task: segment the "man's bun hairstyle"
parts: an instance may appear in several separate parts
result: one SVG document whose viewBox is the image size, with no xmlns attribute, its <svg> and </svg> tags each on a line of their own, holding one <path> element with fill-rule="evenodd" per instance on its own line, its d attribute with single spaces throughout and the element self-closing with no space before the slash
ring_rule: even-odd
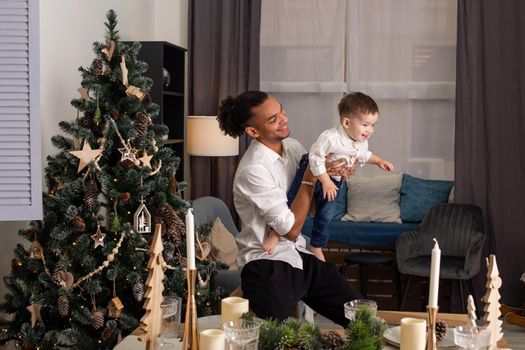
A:
<svg viewBox="0 0 525 350">
<path fill-rule="evenodd" d="M 219 110 L 217 118 L 221 130 L 231 137 L 238 137 L 244 134 L 244 130 L 247 125 L 248 120 L 252 117 L 252 108 L 257 106 L 264 102 L 268 97 L 267 93 L 260 91 L 247 91 L 235 97 L 229 96 L 222 101 L 219 107 Z"/>
</svg>

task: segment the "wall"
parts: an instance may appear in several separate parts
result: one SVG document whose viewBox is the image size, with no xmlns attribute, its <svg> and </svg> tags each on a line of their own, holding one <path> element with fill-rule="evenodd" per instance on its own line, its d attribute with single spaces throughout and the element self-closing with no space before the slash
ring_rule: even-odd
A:
<svg viewBox="0 0 525 350">
<path fill-rule="evenodd" d="M 69 104 L 71 99 L 78 96 L 76 89 L 80 86 L 80 76 L 77 67 L 90 65 L 93 58 L 92 43 L 96 41 L 103 41 L 105 30 L 104 24 L 106 12 L 110 9 L 116 10 L 121 40 L 126 41 L 156 40 L 169 42 L 187 48 L 187 14 L 188 0 L 92 0 L 88 2 L 81 0 L 46 0 L 40 2 L 40 60 L 42 147 L 43 167 L 47 164 L 45 160 L 47 155 L 55 154 L 56 150 L 51 144 L 50 140 L 53 135 L 59 134 L 58 121 L 75 119 L 76 115 L 75 109 Z M 22 242 L 17 233 L 18 229 L 28 227 L 28 222 L 0 222 L 0 231 L 2 243 L 0 247 L 0 274 L 2 278 L 10 272 L 14 249 L 17 243 Z M 2 281 L 0 284 L 0 296 L 2 300 L 6 290 Z"/>
</svg>

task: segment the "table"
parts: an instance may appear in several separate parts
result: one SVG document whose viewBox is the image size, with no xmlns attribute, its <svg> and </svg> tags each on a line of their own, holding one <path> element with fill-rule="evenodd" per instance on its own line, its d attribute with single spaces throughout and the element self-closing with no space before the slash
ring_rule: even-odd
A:
<svg viewBox="0 0 525 350">
<path fill-rule="evenodd" d="M 376 316 L 383 318 L 388 324 L 399 325 L 401 318 L 406 317 L 422 318 L 427 319 L 427 314 L 423 312 L 390 311 L 383 311 L 379 310 Z M 126 338 L 113 349 L 118 350 L 145 350 L 145 343 L 139 341 L 135 332 Z M 439 313 L 437 318 L 446 322 L 448 326 L 453 327 L 465 324 L 468 318 L 466 314 L 461 314 Z M 199 331 L 214 328 L 221 328 L 220 315 L 213 315 L 215 316 L 202 317 L 198 319 L 199 325 Z M 165 349 L 174 350 L 178 350 L 182 349 L 182 342 L 178 342 L 173 346 L 159 347 L 159 350 Z M 399 348 L 387 344 L 383 349 L 388 350 L 395 350 Z M 461 349 L 457 347 L 448 347 L 447 350 Z M 344 330 L 338 328 L 338 332 L 344 333 Z M 181 329 L 183 329 L 183 325 L 181 325 Z"/>
</svg>

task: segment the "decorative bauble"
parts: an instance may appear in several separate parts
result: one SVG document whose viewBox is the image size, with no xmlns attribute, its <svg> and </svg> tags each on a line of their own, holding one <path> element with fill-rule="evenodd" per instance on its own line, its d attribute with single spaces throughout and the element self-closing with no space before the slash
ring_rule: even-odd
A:
<svg viewBox="0 0 525 350">
<path fill-rule="evenodd" d="M 84 204 L 88 210 L 92 210 L 95 206 L 97 202 L 98 194 L 98 187 L 96 181 L 93 179 L 91 179 L 86 182 L 85 181 L 84 188 L 85 191 L 84 196 Z"/>
<path fill-rule="evenodd" d="M 122 167 L 127 170 L 128 170 L 132 169 L 135 165 L 135 164 L 134 160 L 129 159 L 125 159 L 121 161 L 120 160 L 119 165 Z"/>
<path fill-rule="evenodd" d="M 86 228 L 86 226 L 85 222 L 82 217 L 81 217 L 77 215 L 74 219 L 73 222 L 74 227 L 77 232 L 84 232 Z"/>
<path fill-rule="evenodd" d="M 144 139 L 144 138 L 147 134 L 148 127 L 152 124 L 151 119 L 147 114 L 141 112 L 137 112 L 135 117 L 134 126 L 135 129 L 137 134 L 136 138 L 140 140 Z"/>
<path fill-rule="evenodd" d="M 84 116 L 78 119 L 77 124 L 82 127 L 90 130 L 93 124 L 92 120 L 92 116 L 90 116 L 84 115 Z"/>
<path fill-rule="evenodd" d="M 129 200 L 131 196 L 129 192 L 124 192 L 120 194 L 120 199 L 125 202 Z"/>
<path fill-rule="evenodd" d="M 171 83 L 171 75 L 169 71 L 166 68 L 162 68 L 163 78 L 163 83 L 164 87 L 169 87 Z"/>
<path fill-rule="evenodd" d="M 43 248 L 39 242 L 40 241 L 34 240 L 31 245 L 28 251 L 29 255 L 29 259 L 36 260 L 40 260 L 44 258 L 44 253 Z"/>
<path fill-rule="evenodd" d="M 92 72 L 95 76 L 99 76 L 103 75 L 103 73 L 104 69 L 102 60 L 98 59 L 100 58 L 96 58 L 92 61 L 91 68 Z"/>
<path fill-rule="evenodd" d="M 93 328 L 97 329 L 101 328 L 104 324 L 104 315 L 102 311 L 98 310 L 94 310 L 92 313 L 92 324 Z"/>
<path fill-rule="evenodd" d="M 141 278 L 139 278 L 134 284 L 132 287 L 133 294 L 135 298 L 138 302 L 142 301 L 142 300 L 144 296 L 144 285 Z"/>
<path fill-rule="evenodd" d="M 435 327 L 436 329 L 436 339 L 437 341 L 441 341 L 445 336 L 447 331 L 447 324 L 442 320 L 437 320 L 436 323 Z"/>
<path fill-rule="evenodd" d="M 97 106 L 94 113 L 93 122 L 97 125 L 101 122 L 102 118 L 102 115 L 100 107 L 97 104 Z"/>
<path fill-rule="evenodd" d="M 62 294 L 58 297 L 58 302 L 57 300 L 58 306 L 58 310 L 61 317 L 66 317 L 69 313 L 69 301 L 66 295 Z"/>
<path fill-rule="evenodd" d="M 151 216 L 142 198 L 139 206 L 134 214 L 133 219 L 133 230 L 138 233 L 147 233 L 151 232 Z"/>
<path fill-rule="evenodd" d="M 120 114 L 118 110 L 116 109 L 112 109 L 110 113 L 111 118 L 116 121 L 120 118 Z"/>
</svg>

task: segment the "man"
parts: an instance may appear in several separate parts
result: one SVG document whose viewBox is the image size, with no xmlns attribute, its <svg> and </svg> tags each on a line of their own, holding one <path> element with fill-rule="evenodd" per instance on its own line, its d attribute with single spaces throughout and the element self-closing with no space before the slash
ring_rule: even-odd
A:
<svg viewBox="0 0 525 350">
<path fill-rule="evenodd" d="M 234 98 L 229 96 L 221 103 L 218 118 L 221 129 L 228 135 L 235 137 L 246 134 L 254 138 L 240 162 L 234 181 L 233 189 L 235 206 L 244 226 L 236 239 L 240 250 L 237 262 L 241 270 L 241 287 L 243 294 L 250 302 L 250 306 L 257 316 L 282 320 L 295 314 L 297 302 L 302 300 L 315 311 L 343 326 L 349 321 L 344 318 L 344 302 L 361 297 L 347 282 L 334 265 L 320 261 L 306 249 L 305 239 L 300 234 L 311 203 L 316 177 L 307 169 L 295 198 L 289 208 L 287 204 L 287 192 L 295 174 L 301 157 L 306 151 L 297 141 L 289 138 L 288 119 L 285 111 L 279 101 L 264 92 L 247 91 Z M 281 236 L 271 255 L 263 249 L 262 244 L 271 228 Z M 347 175 L 349 170 L 337 163 L 327 163 L 327 169 L 330 175 Z"/>
</svg>

